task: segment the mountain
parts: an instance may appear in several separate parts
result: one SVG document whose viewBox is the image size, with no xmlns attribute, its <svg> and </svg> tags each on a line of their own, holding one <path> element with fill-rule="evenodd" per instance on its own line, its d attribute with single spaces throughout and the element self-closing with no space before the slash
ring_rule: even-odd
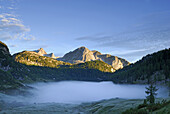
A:
<svg viewBox="0 0 170 114">
<path fill-rule="evenodd" d="M 14 54 L 13 57 L 15 60 L 16 61 L 23 64 L 30 65 L 41 66 L 46 67 L 57 68 L 61 66 L 59 65 L 71 65 L 71 63 L 63 62 L 64 61 L 59 61 L 50 57 L 44 56 L 42 56 L 46 53 L 41 47 L 39 51 L 40 52 L 30 51 L 25 51 L 18 53 Z"/>
<path fill-rule="evenodd" d="M 112 81 L 116 83 L 135 83 L 140 84 L 153 83 L 166 84 L 170 86 L 170 49 L 166 49 L 152 54 L 150 54 L 144 57 L 139 61 L 135 63 L 118 70 L 114 73 L 108 73 L 112 70 L 117 70 L 110 65 L 100 60 L 88 61 L 84 63 L 74 64 L 68 63 L 61 61 L 56 60 L 49 57 L 40 56 L 36 52 L 32 52 L 24 51 L 13 56 L 9 52 L 8 46 L 1 42 L 0 43 L 0 90 L 12 89 L 24 86 L 24 83 L 29 83 L 45 81 L 56 81 L 67 80 L 90 81 Z M 98 51 L 92 51 L 94 52 L 100 54 Z"/>
<path fill-rule="evenodd" d="M 123 68 L 117 71 L 112 75 L 114 82 L 119 83 L 131 83 L 146 84 L 153 83 L 166 84 L 170 86 L 170 48 L 168 49 L 162 50 L 148 55 L 144 57 L 140 60 L 135 63 Z"/>
<path fill-rule="evenodd" d="M 81 65 L 81 67 L 75 66 L 70 63 L 62 62 L 64 61 L 59 61 L 49 57 L 41 56 L 35 52 L 25 51 L 15 54 L 12 57 L 7 46 L 7 45 L 1 42 L 0 43 L 0 91 L 2 90 L 15 89 L 20 87 L 24 87 L 25 83 L 41 82 L 43 81 L 47 82 L 48 81 L 56 81 L 67 80 L 88 81 L 105 81 L 112 80 L 108 76 L 110 73 L 103 72 L 96 68 L 99 68 L 95 66 L 96 64 L 104 66 L 101 70 L 112 70 L 111 69 L 108 65 L 108 68 L 107 67 L 108 64 L 100 62 L 97 62 L 93 61 L 90 66 L 86 68 Z M 85 64 L 88 66 L 89 63 Z"/>
<path fill-rule="evenodd" d="M 90 51 L 88 48 L 84 47 L 80 47 L 74 51 L 67 54 L 62 58 L 56 58 L 53 53 L 49 54 L 47 54 L 45 50 L 42 48 L 39 49 L 34 51 L 25 51 L 18 53 L 14 54 L 13 56 L 15 60 L 15 61 L 19 62 L 23 64 L 30 65 L 43 66 L 55 68 L 61 67 L 61 65 L 69 65 L 76 64 L 74 65 L 69 67 L 74 68 L 78 68 L 97 69 L 104 72 L 114 72 L 118 69 L 122 68 L 125 66 L 129 65 L 129 61 L 128 63 L 126 60 L 119 58 L 115 56 L 112 56 L 108 54 L 101 54 L 100 52 L 93 50 L 95 51 Z M 79 64 L 82 63 L 81 65 L 76 65 Z M 94 61 L 98 61 L 99 62 L 96 62 Z M 88 64 L 88 68 L 87 66 Z"/>
<path fill-rule="evenodd" d="M 82 63 L 89 61 L 93 61 L 97 60 L 102 61 L 110 65 L 115 69 L 117 70 L 129 65 L 130 64 L 127 60 L 120 58 L 116 56 L 114 56 L 107 54 L 102 54 L 99 52 L 95 50 L 94 51 L 90 51 L 88 48 L 84 47 L 82 47 L 75 49 L 76 50 L 70 52 L 66 54 L 61 58 L 59 58 L 57 59 L 65 62 L 68 62 L 73 64 Z"/>
<path fill-rule="evenodd" d="M 43 56 L 45 54 L 47 54 L 45 50 L 42 48 L 39 49 L 34 51 L 35 52 L 40 55 Z"/>
<path fill-rule="evenodd" d="M 14 62 L 9 52 L 9 50 L 7 46 L 7 45 L 0 41 L 0 90 L 8 89 L 12 89 L 23 86 L 22 84 L 15 79 L 13 78 L 18 78 L 22 79 L 24 77 L 20 76 L 22 77 L 15 76 L 17 75 L 13 75 L 8 71 L 13 70 L 13 66 L 16 65 L 17 68 L 17 64 L 15 64 L 15 60 Z"/>
<path fill-rule="evenodd" d="M 14 54 L 13 57 L 15 61 L 20 63 L 28 65 L 41 66 L 46 67 L 57 68 L 62 67 L 62 68 L 66 67 L 73 68 L 90 69 L 95 69 L 105 72 L 113 72 L 117 70 L 112 67 L 112 66 L 108 64 L 103 62 L 104 61 L 88 61 L 84 63 L 78 64 L 73 64 L 66 62 L 61 61 L 51 58 L 51 55 L 50 57 L 44 56 L 46 52 L 41 48 L 37 51 L 25 51 L 18 53 Z"/>
<path fill-rule="evenodd" d="M 51 54 L 44 54 L 44 56 L 54 58 L 58 58 L 56 57 L 55 57 L 54 53 L 49 53 Z"/>
<path fill-rule="evenodd" d="M 114 72 L 117 70 L 115 69 L 110 65 L 102 61 L 96 60 L 94 61 L 88 61 L 84 63 L 74 64 L 69 67 L 71 68 L 75 68 L 90 69 L 97 69 L 103 72 Z"/>
<path fill-rule="evenodd" d="M 58 58 L 56 57 L 55 57 L 54 53 L 47 54 L 45 50 L 42 48 L 39 49 L 34 51 L 34 53 L 35 51 L 38 55 L 43 56 L 54 58 Z"/>
</svg>

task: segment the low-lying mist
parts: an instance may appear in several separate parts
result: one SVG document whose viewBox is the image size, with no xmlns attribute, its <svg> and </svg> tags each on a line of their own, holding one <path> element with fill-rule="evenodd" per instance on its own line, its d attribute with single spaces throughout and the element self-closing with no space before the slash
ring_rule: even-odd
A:
<svg viewBox="0 0 170 114">
<path fill-rule="evenodd" d="M 63 81 L 59 82 L 43 83 L 38 83 L 30 85 L 31 86 L 35 88 L 36 89 L 29 90 L 27 90 L 33 94 L 29 97 L 19 97 L 13 98 L 17 101 L 18 100 L 23 102 L 36 103 L 47 103 L 51 102 L 60 103 L 71 103 L 75 104 L 85 102 L 99 101 L 100 100 L 114 98 L 134 99 L 143 98 L 145 98 L 146 94 L 145 93 L 145 87 L 148 85 L 133 85 L 115 84 L 111 82 L 93 82 L 75 81 Z M 157 97 L 168 97 L 168 91 L 167 89 L 162 87 L 157 87 L 159 88 Z"/>
</svg>

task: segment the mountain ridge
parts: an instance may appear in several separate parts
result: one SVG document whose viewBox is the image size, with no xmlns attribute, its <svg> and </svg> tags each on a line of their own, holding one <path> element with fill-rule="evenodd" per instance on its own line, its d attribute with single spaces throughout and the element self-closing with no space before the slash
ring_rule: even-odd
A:
<svg viewBox="0 0 170 114">
<path fill-rule="evenodd" d="M 26 62 L 21 63 L 14 60 L 17 55 L 18 54 L 16 54 L 12 56 L 11 55 L 7 46 L 0 42 L 0 91 L 4 91 L 14 89 L 18 89 L 21 87 L 26 87 L 24 86 L 28 84 L 26 83 L 40 82 L 59 81 L 68 80 L 87 81 L 96 81 L 94 82 L 102 81 L 106 81 L 111 80 L 106 76 L 111 73 L 107 73 L 105 72 L 98 70 L 100 69 L 96 69 L 94 62 L 90 63 L 93 66 L 87 67 L 89 68 L 79 67 L 76 66 L 71 68 L 68 62 L 67 64 L 62 61 L 60 61 L 53 59 L 52 58 L 38 55 L 36 52 L 30 52 L 24 51 L 19 53 L 20 55 L 19 57 L 29 60 L 29 57 L 33 57 L 33 61 L 34 60 L 38 61 L 37 58 L 42 58 L 38 60 L 42 61 L 42 63 L 47 64 L 46 66 L 32 65 L 28 65 L 24 63 Z M 105 70 L 104 68 L 107 70 L 107 65 L 100 62 L 96 62 L 98 65 L 98 63 L 105 67 L 104 67 L 100 70 Z M 57 62 L 56 64 L 48 64 L 53 60 Z M 34 56 L 33 56 L 23 57 L 25 56 L 26 56 L 33 53 Z M 52 67 L 48 65 L 55 65 L 57 66 Z M 44 62 L 44 59 L 48 59 L 51 61 L 45 60 Z M 23 59 L 18 59 L 21 60 Z"/>
<path fill-rule="evenodd" d="M 40 66 L 44 66 L 48 67 L 57 68 L 61 67 L 61 65 L 74 65 L 69 67 L 75 68 L 79 68 L 77 67 L 84 68 L 88 68 L 97 69 L 104 72 L 114 72 L 119 69 L 123 68 L 125 66 L 129 65 L 129 62 L 124 59 L 120 58 L 116 57 L 118 56 L 113 56 L 109 54 L 103 54 L 98 51 L 95 50 L 91 51 L 87 48 L 83 46 L 82 46 L 73 51 L 70 52 L 65 54 L 63 58 L 65 59 L 60 58 L 56 58 L 52 57 L 55 55 L 53 53 L 49 54 L 47 54 L 45 50 L 42 48 L 32 51 L 25 51 L 14 54 L 13 57 L 15 60 L 16 61 L 22 63 L 22 64 Z M 101 66 L 101 67 L 102 68 L 95 66 L 97 65 Z M 70 54 L 71 52 L 71 58 L 73 59 L 70 59 Z M 77 65 L 81 63 L 85 63 L 80 65 Z M 72 62 L 72 60 L 77 62 Z M 100 65 L 104 65 L 102 66 Z M 66 59 L 68 60 L 65 60 Z M 89 66 L 90 65 L 92 66 Z"/>
<path fill-rule="evenodd" d="M 68 62 L 73 64 L 82 63 L 89 61 L 93 61 L 97 60 L 102 61 L 110 65 L 115 69 L 117 69 L 115 70 L 121 69 L 125 66 L 128 66 L 130 64 L 127 60 L 120 58 L 116 56 L 113 56 L 109 54 L 102 54 L 101 52 L 94 50 L 91 51 L 87 48 L 83 46 L 81 47 L 80 47 L 74 50 L 67 53 L 62 57 L 57 59 L 58 60 L 65 61 L 63 62 Z"/>
<path fill-rule="evenodd" d="M 71 63 L 63 62 L 64 61 L 59 61 L 50 57 L 46 56 L 44 56 L 44 53 L 46 53 L 45 51 L 38 53 L 34 51 L 23 51 L 18 53 L 17 53 L 13 55 L 14 60 L 17 62 L 28 65 L 42 66 L 54 68 L 57 68 L 61 65 L 71 65 Z"/>
<path fill-rule="evenodd" d="M 35 50 L 32 52 L 36 52 L 38 55 L 43 56 L 54 58 L 58 58 L 56 57 L 55 57 L 54 53 L 51 53 L 47 54 L 47 53 L 43 48 L 39 48 L 41 49 Z"/>
<path fill-rule="evenodd" d="M 60 64 L 62 65 L 57 64 L 57 68 L 53 68 L 49 66 L 47 66 L 25 65 L 25 63 L 21 63 L 14 61 L 14 60 L 9 52 L 9 50 L 7 46 L 1 43 L 0 44 L 0 90 L 2 89 L 13 88 L 17 88 L 23 85 L 20 83 L 29 83 L 45 81 L 59 81 L 66 80 L 89 81 L 113 81 L 114 83 L 145 84 L 155 83 L 162 84 L 168 86 L 168 82 L 170 88 L 170 49 L 168 49 L 162 50 L 146 56 L 142 59 L 135 63 L 118 70 L 114 73 L 110 73 L 110 72 L 113 67 L 109 65 L 104 62 L 98 60 L 94 61 L 88 61 L 84 63 L 76 64 L 72 65 Z M 35 53 L 36 57 L 32 60 L 39 58 L 41 58 L 40 60 L 46 59 L 46 58 L 51 60 L 53 58 L 38 55 L 36 52 L 28 52 L 31 53 Z M 27 56 L 28 53 L 26 53 L 26 56 L 23 52 L 20 57 Z M 47 61 L 43 61 L 43 63 L 49 62 Z"/>
</svg>

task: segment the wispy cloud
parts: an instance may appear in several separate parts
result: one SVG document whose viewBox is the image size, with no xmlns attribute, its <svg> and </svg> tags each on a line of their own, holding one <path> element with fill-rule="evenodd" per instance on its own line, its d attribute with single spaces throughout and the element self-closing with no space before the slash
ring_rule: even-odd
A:
<svg viewBox="0 0 170 114">
<path fill-rule="evenodd" d="M 7 7 L 8 9 L 13 10 L 15 8 L 11 7 Z"/>
<path fill-rule="evenodd" d="M 114 37 L 111 35 L 98 34 L 96 35 L 86 36 L 75 38 L 75 40 L 80 41 L 86 40 L 87 41 L 101 41 L 112 38 Z"/>
<path fill-rule="evenodd" d="M 149 53 L 153 52 L 150 50 L 158 50 L 166 48 L 170 48 L 170 22 L 169 24 L 170 17 L 170 11 L 163 11 L 161 12 L 156 12 L 152 14 L 144 16 L 145 17 L 141 18 L 140 22 L 135 24 L 126 31 L 123 31 L 117 34 L 113 34 L 109 35 L 109 34 L 82 36 L 82 37 L 75 38 L 76 41 L 81 41 L 92 42 L 96 48 L 96 46 L 99 48 L 107 48 L 110 50 L 114 50 L 109 53 L 112 53 L 117 55 L 121 55 L 125 56 L 126 55 L 131 56 L 131 54 L 137 54 L 143 56 L 142 54 L 146 52 Z M 118 50 L 119 51 L 114 51 L 116 50 Z"/>
<path fill-rule="evenodd" d="M 17 45 L 10 45 L 10 47 L 17 47 Z"/>
<path fill-rule="evenodd" d="M 18 38 L 19 39 L 28 41 L 35 40 L 35 39 L 36 38 L 31 35 L 27 35 L 29 36 L 25 35 L 30 33 L 28 33 L 30 30 L 30 28 L 26 27 L 22 22 L 21 20 L 17 18 L 17 16 L 12 14 L 4 13 L 5 14 L 0 14 L 0 40 L 5 40 L 3 41 L 7 40 L 14 39 Z"/>
<path fill-rule="evenodd" d="M 5 41 L 13 40 L 17 39 L 25 41 L 30 41 L 35 40 L 35 37 L 31 35 L 30 34 L 30 28 L 24 25 L 24 24 L 21 19 L 19 19 L 18 15 L 17 15 L 14 13 L 16 8 L 16 4 L 19 2 L 15 0 L 6 1 L 8 0 L 1 0 L 1 3 L 0 8 L 2 13 L 0 13 L 0 40 Z"/>
<path fill-rule="evenodd" d="M 23 25 L 20 20 L 15 17 L 17 16 L 13 16 L 15 15 L 4 13 L 6 14 L 1 14 L 0 17 L 0 40 L 8 40 L 13 39 L 19 34 L 21 34 L 25 32 L 29 32 L 30 30 L 30 29 Z"/>
<path fill-rule="evenodd" d="M 28 36 L 23 38 L 24 41 L 31 41 L 35 40 L 35 37 L 31 35 Z"/>
<path fill-rule="evenodd" d="M 112 53 L 118 55 L 125 55 L 134 53 L 141 52 L 149 50 L 150 49 L 136 49 L 132 50 L 116 50 L 109 53 Z"/>
</svg>

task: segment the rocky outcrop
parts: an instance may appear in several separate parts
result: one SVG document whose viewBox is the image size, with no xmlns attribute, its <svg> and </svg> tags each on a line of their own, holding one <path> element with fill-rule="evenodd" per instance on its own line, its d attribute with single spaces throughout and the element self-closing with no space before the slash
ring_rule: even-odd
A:
<svg viewBox="0 0 170 114">
<path fill-rule="evenodd" d="M 84 47 L 79 47 L 81 48 L 77 48 L 77 49 L 66 54 L 61 58 L 58 58 L 58 60 L 75 64 L 80 63 L 85 63 L 83 62 L 98 60 L 103 61 L 108 64 L 113 66 L 113 68 L 117 70 L 124 67 L 125 66 L 129 65 L 130 63 L 124 59 L 120 58 L 116 56 L 113 56 L 109 54 L 103 54 L 95 50 L 94 51 L 90 51 L 88 48 Z"/>
<path fill-rule="evenodd" d="M 54 58 L 56 58 L 54 54 L 55 53 L 51 53 L 49 54 L 44 54 L 43 56 Z"/>
<path fill-rule="evenodd" d="M 40 49 L 33 51 L 42 56 L 45 54 L 47 54 L 43 48 L 40 48 Z"/>
<path fill-rule="evenodd" d="M 0 41 L 0 57 L 3 56 L 9 56 L 10 54 L 9 50 L 7 46 L 7 45 Z"/>
<path fill-rule="evenodd" d="M 64 57 L 60 58 L 57 59 L 59 60 L 66 61 L 70 63 L 83 63 L 87 61 L 89 61 L 96 60 L 94 56 L 92 51 L 91 51 L 85 47 L 81 47 L 77 49 L 72 52 L 70 52 L 64 55 Z"/>
<path fill-rule="evenodd" d="M 8 71 L 10 68 L 9 63 L 8 65 L 9 60 L 8 60 L 10 57 L 11 56 L 8 48 L 7 45 L 0 41 L 0 69 L 4 71 Z"/>
<path fill-rule="evenodd" d="M 47 54 L 45 50 L 42 48 L 39 49 L 34 51 L 35 52 L 39 55 L 53 58 L 56 58 L 54 54 L 54 53 Z"/>
</svg>

